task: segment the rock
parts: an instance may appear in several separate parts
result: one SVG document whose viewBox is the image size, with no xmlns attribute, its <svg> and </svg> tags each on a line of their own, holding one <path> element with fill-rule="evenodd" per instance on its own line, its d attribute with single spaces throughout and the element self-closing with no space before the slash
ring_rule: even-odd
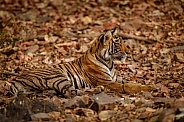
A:
<svg viewBox="0 0 184 122">
<path fill-rule="evenodd" d="M 93 110 L 85 108 L 79 108 L 75 109 L 75 114 L 82 116 L 93 117 L 95 113 Z"/>
<path fill-rule="evenodd" d="M 175 122 L 184 122 L 184 113 L 179 113 L 181 114 L 177 114 L 175 118 Z"/>
<path fill-rule="evenodd" d="M 135 119 L 130 122 L 142 122 L 144 121 L 139 119 Z"/>
<path fill-rule="evenodd" d="M 77 120 L 77 119 L 76 115 L 72 114 L 67 114 L 64 122 L 76 122 Z"/>
<path fill-rule="evenodd" d="M 146 109 L 147 112 L 155 112 L 156 110 L 152 108 L 148 107 Z"/>
<path fill-rule="evenodd" d="M 7 117 L 12 119 L 23 120 L 27 121 L 31 120 L 31 115 L 30 117 L 31 111 L 30 100 L 24 96 L 23 95 L 19 95 L 19 96 L 15 98 L 12 102 L 9 103 L 5 109 L 6 113 L 5 113 Z"/>
<path fill-rule="evenodd" d="M 115 115 L 117 112 L 118 111 L 110 110 L 104 110 L 106 111 L 101 111 L 99 114 L 99 116 L 100 120 L 104 121 Z"/>
<path fill-rule="evenodd" d="M 60 112 L 52 111 L 53 112 L 49 112 L 48 115 L 51 117 L 56 119 L 60 117 L 61 113 Z"/>
<path fill-rule="evenodd" d="M 39 11 L 35 9 L 31 9 L 33 10 L 30 10 L 25 13 L 19 15 L 19 18 L 25 21 L 32 21 L 36 20 L 37 16 L 39 15 Z"/>
<path fill-rule="evenodd" d="M 35 115 L 36 117 L 36 113 L 46 113 L 55 111 L 57 111 L 55 112 L 60 111 L 56 105 L 52 102 L 51 102 L 48 100 L 40 100 L 36 99 L 32 101 L 31 101 L 26 97 L 23 95 L 19 95 L 19 96 L 15 98 L 12 102 L 10 102 L 4 110 L 7 117 L 11 119 L 15 119 L 19 120 L 30 121 L 32 117 L 33 118 L 38 118 L 30 115 Z"/>
<path fill-rule="evenodd" d="M 179 98 L 181 99 L 176 99 L 172 105 L 171 103 L 171 107 L 184 108 L 184 98 Z"/>
<path fill-rule="evenodd" d="M 127 111 L 131 111 L 131 110 L 135 109 L 136 106 L 133 104 L 124 104 L 124 106 Z"/>
<path fill-rule="evenodd" d="M 142 97 L 143 95 L 145 99 L 152 99 L 153 97 L 151 93 L 152 92 L 148 92 L 144 91 L 143 93 L 142 91 Z"/>
<path fill-rule="evenodd" d="M 172 108 L 170 109 L 166 109 L 161 112 L 158 118 L 158 122 L 174 122 L 175 118 L 176 109 Z"/>
<path fill-rule="evenodd" d="M 141 113 L 146 111 L 146 107 L 143 107 L 136 109 L 135 112 Z"/>
<path fill-rule="evenodd" d="M 56 96 L 54 96 L 51 98 L 51 102 L 52 102 L 59 108 L 57 109 L 61 109 L 65 103 L 67 103 L 69 100 L 70 99 L 60 98 Z"/>
<path fill-rule="evenodd" d="M 154 103 L 156 105 L 158 105 L 163 104 L 169 106 L 167 105 L 172 106 L 173 104 L 173 102 L 177 99 L 175 98 L 155 98 Z"/>
<path fill-rule="evenodd" d="M 66 108 L 77 108 L 75 107 L 86 108 L 84 107 L 88 105 L 88 100 L 86 99 L 88 99 L 85 95 L 83 96 L 77 96 L 65 103 L 64 106 Z"/>
<path fill-rule="evenodd" d="M 103 109 L 107 104 L 108 108 L 111 107 L 109 108 L 114 108 L 114 104 L 119 101 L 121 101 L 121 98 L 113 97 L 111 97 L 104 93 L 100 93 L 100 94 L 95 95 L 91 97 L 90 97 L 92 101 L 90 108 L 93 110 L 97 111 L 98 112 L 102 110 L 103 110 Z"/>
<path fill-rule="evenodd" d="M 46 113 L 39 113 L 31 115 L 31 119 L 34 121 L 38 121 L 42 120 L 43 121 L 47 121 L 51 120 L 52 117 L 50 116 Z"/>
<path fill-rule="evenodd" d="M 58 107 L 52 102 L 51 102 L 47 100 L 40 100 L 36 99 L 32 101 L 31 104 L 31 111 L 34 113 L 44 113 L 42 112 L 46 113 L 54 111 L 59 111 Z"/>
<path fill-rule="evenodd" d="M 15 122 L 19 120 L 11 119 L 7 118 L 5 115 L 1 114 L 0 115 L 0 122 Z"/>
</svg>

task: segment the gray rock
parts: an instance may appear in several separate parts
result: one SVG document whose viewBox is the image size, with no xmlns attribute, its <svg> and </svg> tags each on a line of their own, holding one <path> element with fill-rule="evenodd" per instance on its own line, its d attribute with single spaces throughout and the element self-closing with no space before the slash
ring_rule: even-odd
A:
<svg viewBox="0 0 184 122">
<path fill-rule="evenodd" d="M 75 114 L 82 116 L 93 117 L 95 113 L 93 110 L 86 108 L 79 108 L 75 109 Z"/>
<path fill-rule="evenodd" d="M 67 114 L 65 119 L 64 122 L 76 122 L 77 120 L 77 119 L 76 115 L 72 114 Z"/>
<path fill-rule="evenodd" d="M 30 118 L 31 111 L 30 100 L 23 95 L 20 95 L 11 102 L 9 103 L 5 109 L 6 113 L 5 113 L 8 118 L 20 120 L 24 120 L 28 121 L 32 118 Z"/>
<path fill-rule="evenodd" d="M 94 110 L 98 112 L 104 109 L 107 104 L 108 108 L 114 108 L 114 104 L 117 102 L 123 101 L 121 100 L 123 99 L 116 97 L 111 97 L 104 93 L 100 93 L 100 94 L 95 95 L 91 97 L 90 96 L 92 103 L 91 101 L 91 106 L 89 107 L 93 110 Z"/>
<path fill-rule="evenodd" d="M 46 113 L 54 111 L 59 111 L 58 107 L 51 101 L 49 100 L 50 101 L 46 100 L 40 100 L 36 99 L 32 101 L 31 104 L 31 111 L 34 113 Z"/>
<path fill-rule="evenodd" d="M 89 97 L 88 97 L 84 95 L 85 96 L 77 96 L 65 103 L 64 106 L 66 108 L 76 108 L 77 107 L 84 108 L 88 105 L 89 101 Z"/>
<path fill-rule="evenodd" d="M 42 120 L 43 121 L 47 121 L 52 119 L 53 118 L 46 113 L 38 113 L 36 114 L 31 115 L 31 119 L 34 121 L 38 121 Z"/>
<path fill-rule="evenodd" d="M 104 121 L 115 115 L 117 112 L 113 110 L 104 110 L 106 111 L 101 111 L 99 114 L 99 118 L 103 121 Z"/>
<path fill-rule="evenodd" d="M 130 122 L 142 122 L 144 121 L 139 119 L 135 119 Z"/>
</svg>

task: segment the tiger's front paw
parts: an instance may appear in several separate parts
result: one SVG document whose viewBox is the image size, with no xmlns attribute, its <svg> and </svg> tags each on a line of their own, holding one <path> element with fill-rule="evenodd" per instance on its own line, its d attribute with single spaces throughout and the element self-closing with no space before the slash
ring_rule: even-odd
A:
<svg viewBox="0 0 184 122">
<path fill-rule="evenodd" d="M 143 85 L 132 83 L 127 83 L 123 84 L 124 93 L 125 92 L 129 94 L 134 94 L 138 93 L 142 91 L 152 91 L 156 90 L 156 87 L 153 85 Z"/>
</svg>

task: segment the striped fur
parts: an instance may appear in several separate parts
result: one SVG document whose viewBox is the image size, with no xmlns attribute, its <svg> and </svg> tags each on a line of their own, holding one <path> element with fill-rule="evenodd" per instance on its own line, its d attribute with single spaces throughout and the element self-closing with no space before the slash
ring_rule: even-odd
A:
<svg viewBox="0 0 184 122">
<path fill-rule="evenodd" d="M 50 66 L 45 67 L 47 68 L 41 69 L 36 69 L 25 72 L 16 77 L 12 82 L 11 91 L 13 94 L 17 94 L 20 91 L 22 91 L 28 88 L 39 89 L 37 90 L 53 89 L 65 96 L 67 96 L 72 92 L 70 91 L 82 88 L 89 88 L 94 87 L 100 85 L 108 86 L 106 83 L 116 82 L 116 75 L 114 67 L 113 58 L 116 58 L 122 61 L 124 61 L 126 57 L 126 53 L 127 49 L 122 40 L 117 34 L 117 30 L 113 28 L 113 30 L 105 32 L 105 33 L 100 35 L 94 42 L 92 45 L 85 54 L 78 59 L 75 60 L 71 62 Z"/>
</svg>

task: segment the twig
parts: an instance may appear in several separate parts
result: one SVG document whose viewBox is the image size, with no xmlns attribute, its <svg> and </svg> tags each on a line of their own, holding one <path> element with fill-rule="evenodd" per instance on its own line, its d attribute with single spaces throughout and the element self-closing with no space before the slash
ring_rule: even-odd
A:
<svg viewBox="0 0 184 122">
<path fill-rule="evenodd" d="M 136 36 L 131 34 L 123 33 L 119 33 L 118 35 L 124 38 L 129 38 L 138 40 L 143 41 L 149 43 L 153 43 L 157 41 L 155 40 L 151 40 L 141 36 Z"/>
<path fill-rule="evenodd" d="M 178 46 L 170 48 L 171 52 L 172 51 L 184 50 L 184 46 Z"/>
<path fill-rule="evenodd" d="M 0 53 L 4 53 L 13 49 L 12 45 L 8 45 L 10 46 L 0 49 Z"/>
<path fill-rule="evenodd" d="M 99 33 L 89 34 L 79 34 L 81 35 L 70 32 L 65 33 L 61 32 L 55 32 L 57 33 L 53 33 L 60 37 L 79 37 L 77 38 L 81 37 L 86 38 L 95 37 L 101 35 Z"/>
<path fill-rule="evenodd" d="M 55 34 L 61 37 L 81 37 L 86 38 L 95 37 L 100 35 L 100 33 L 88 34 L 79 34 L 81 35 L 70 32 L 64 33 L 60 32 L 56 32 Z M 139 40 L 144 41 L 148 43 L 152 43 L 157 42 L 155 40 L 151 40 L 144 37 L 132 35 L 133 34 L 119 33 L 118 35 L 124 38 L 129 38 Z"/>
</svg>

